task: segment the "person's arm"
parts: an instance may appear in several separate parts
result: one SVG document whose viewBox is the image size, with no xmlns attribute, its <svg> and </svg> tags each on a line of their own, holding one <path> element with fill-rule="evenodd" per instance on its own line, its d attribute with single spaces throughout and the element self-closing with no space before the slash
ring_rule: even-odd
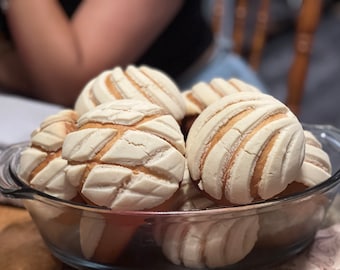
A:
<svg viewBox="0 0 340 270">
<path fill-rule="evenodd" d="M 80 91 L 87 81 L 100 72 L 118 65 L 125 65 L 138 59 L 157 37 L 176 14 L 182 4 L 183 0 L 174 0 L 170 1 L 160 0 L 89 0 L 83 1 L 70 21 L 66 16 L 56 0 L 9 0 L 9 7 L 6 15 L 14 43 L 22 62 L 22 66 L 30 78 L 34 86 L 30 95 L 47 101 L 62 104 L 68 106 L 72 105 Z M 0 61 L 0 69 L 5 68 Z"/>
</svg>

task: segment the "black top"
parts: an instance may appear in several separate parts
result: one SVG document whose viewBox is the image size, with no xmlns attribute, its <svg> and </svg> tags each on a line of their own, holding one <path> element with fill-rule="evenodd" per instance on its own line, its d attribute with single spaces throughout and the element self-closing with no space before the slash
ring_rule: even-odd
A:
<svg viewBox="0 0 340 270">
<path fill-rule="evenodd" d="M 174 19 L 147 51 L 135 64 L 138 65 L 144 64 L 156 68 L 161 69 L 175 79 L 178 76 L 190 66 L 207 48 L 211 43 L 213 39 L 211 29 L 209 25 L 204 18 L 201 10 L 202 4 L 202 0 L 185 0 L 184 4 L 180 11 Z M 82 0 L 60 0 L 60 2 L 68 16 L 69 16 L 70 18 Z M 0 28 L 7 33 L 10 38 L 4 18 L 1 15 L 0 20 Z"/>
<path fill-rule="evenodd" d="M 195 0 L 186 0 L 181 10 L 172 22 L 138 62 L 138 64 L 145 64 L 159 68 L 175 78 L 179 75 L 195 61 L 208 47 L 211 43 L 213 38 L 211 28 L 205 20 L 201 10 L 201 1 Z"/>
</svg>

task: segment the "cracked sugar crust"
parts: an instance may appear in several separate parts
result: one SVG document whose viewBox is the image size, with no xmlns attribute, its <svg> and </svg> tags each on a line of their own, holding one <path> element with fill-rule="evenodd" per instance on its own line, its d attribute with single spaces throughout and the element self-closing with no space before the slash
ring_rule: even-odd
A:
<svg viewBox="0 0 340 270">
<path fill-rule="evenodd" d="M 272 97 L 261 93 L 248 93 L 244 92 L 230 95 L 207 107 L 197 118 L 189 132 L 187 142 L 187 156 L 190 173 L 193 179 L 202 190 L 221 203 L 245 204 L 260 199 L 267 199 L 272 197 L 284 190 L 288 184 L 292 182 L 296 176 L 304 158 L 304 138 L 302 126 L 297 119 L 284 104 Z"/>
<path fill-rule="evenodd" d="M 185 103 L 180 91 L 174 82 L 164 73 L 155 69 L 145 66 L 137 67 L 130 64 L 125 70 L 120 67 L 116 67 L 111 70 L 107 70 L 101 73 L 86 84 L 79 96 L 75 104 L 75 110 L 81 115 L 99 105 L 111 101 L 121 99 L 135 99 L 144 101 L 148 101 L 161 107 L 168 113 L 172 115 L 178 122 L 184 117 L 185 111 Z"/>
<path fill-rule="evenodd" d="M 72 166 L 67 172 L 73 183 L 78 183 L 80 192 L 84 199 L 93 204 L 115 209 L 141 210 L 156 207 L 171 197 L 178 189 L 183 177 L 185 164 L 184 151 L 185 153 L 184 139 L 177 122 L 172 116 L 165 114 L 162 108 L 154 104 L 137 100 L 123 99 L 102 104 L 80 117 L 77 130 L 71 133 L 65 138 L 62 155 Z"/>
<path fill-rule="evenodd" d="M 66 178 L 65 171 L 68 166 L 67 161 L 61 157 L 61 150 L 64 139 L 66 135 L 76 129 L 76 122 L 78 117 L 75 111 L 71 110 L 63 110 L 55 114 L 48 117 L 40 124 L 40 127 L 33 131 L 31 135 L 30 146 L 21 153 L 18 176 L 31 186 L 36 189 L 56 197 L 68 200 L 73 199 L 77 194 L 77 189 L 68 182 Z"/>
<path fill-rule="evenodd" d="M 34 147 L 43 149 L 45 151 L 52 152 L 56 152 L 61 149 L 64 139 L 67 134 L 75 129 L 76 123 L 78 116 L 75 111 L 66 109 L 48 117 L 41 123 L 39 127 L 31 133 L 31 139 L 30 144 Z"/>
</svg>

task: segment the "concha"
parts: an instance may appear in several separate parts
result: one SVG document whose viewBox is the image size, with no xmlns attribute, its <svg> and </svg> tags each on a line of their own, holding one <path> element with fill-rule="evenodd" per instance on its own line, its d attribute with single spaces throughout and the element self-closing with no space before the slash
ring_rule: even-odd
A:
<svg viewBox="0 0 340 270">
<path fill-rule="evenodd" d="M 200 188 L 220 203 L 247 204 L 256 200 L 269 199 L 282 191 L 295 179 L 304 158 L 305 148 L 304 134 L 302 126 L 294 114 L 282 103 L 273 97 L 262 93 L 248 92 L 230 94 L 210 105 L 198 116 L 190 129 L 186 143 L 186 153 L 190 175 Z"/>
<path fill-rule="evenodd" d="M 72 165 L 67 172 L 68 177 L 74 186 L 78 186 L 81 196 L 89 203 L 114 209 L 136 210 L 149 209 L 157 206 L 169 199 L 178 189 L 183 178 L 185 166 L 185 159 L 184 155 L 185 149 L 184 140 L 179 125 L 172 115 L 166 114 L 162 108 L 152 103 L 130 99 L 123 99 L 101 104 L 79 117 L 77 130 L 67 135 L 63 145 L 62 156 Z"/>
</svg>

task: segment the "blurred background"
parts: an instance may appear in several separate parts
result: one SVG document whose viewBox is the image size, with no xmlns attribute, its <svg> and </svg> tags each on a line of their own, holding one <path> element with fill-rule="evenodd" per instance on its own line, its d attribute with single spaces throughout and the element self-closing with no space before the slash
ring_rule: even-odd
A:
<svg viewBox="0 0 340 270">
<path fill-rule="evenodd" d="M 315 32 L 307 75 L 305 83 L 303 100 L 299 116 L 301 121 L 306 123 L 325 124 L 329 124 L 340 128 L 340 21 L 340 0 L 324 0 L 320 21 Z M 270 2 L 270 8 L 268 34 L 266 40 L 258 72 L 260 77 L 266 85 L 270 93 L 281 100 L 285 99 L 287 84 L 287 76 L 293 60 L 294 52 L 293 48 L 294 44 L 294 38 L 296 31 L 296 20 L 298 16 L 298 12 L 301 1 L 295 0 L 276 0 Z M 260 1 L 249 1 L 252 5 L 256 5 Z"/>
<path fill-rule="evenodd" d="M 311 49 L 306 76 L 300 76 L 298 71 L 294 73 L 298 79 L 294 81 L 296 91 L 289 92 L 297 93 L 299 89 L 303 90 L 302 100 L 298 116 L 302 122 L 316 124 L 328 124 L 340 128 L 340 88 L 340 57 L 339 53 L 340 43 L 340 0 L 204 0 L 200 3 L 205 5 L 207 18 L 211 20 L 211 9 L 214 8 L 214 4 L 220 2 L 225 4 L 222 8 L 224 14 L 220 30 L 213 33 L 223 33 L 223 37 L 217 39 L 222 49 L 228 53 L 233 51 L 235 44 L 235 26 L 238 21 L 233 19 L 244 16 L 245 6 L 247 12 L 245 26 L 245 56 L 247 56 L 247 48 L 251 50 L 253 43 L 253 36 L 251 32 L 258 21 L 265 20 L 261 27 L 265 26 L 265 37 L 260 43 L 261 48 L 255 70 L 270 94 L 285 102 L 287 96 L 288 78 L 297 54 L 295 43 L 298 23 L 302 17 L 305 22 L 317 21 L 315 32 L 313 26 Z M 0 29 L 6 29 L 5 18 L 0 14 Z M 308 2 L 309 10 L 301 16 L 301 7 L 305 7 Z M 262 10 L 263 6 L 267 7 L 265 15 L 259 16 L 258 9 Z M 229 62 L 222 67 L 223 71 L 231 67 L 233 63 Z M 190 33 L 196 26 L 195 22 L 187 29 Z M 174 65 L 175 67 L 183 58 L 181 53 Z M 317 6 L 317 20 L 313 17 Z M 308 40 L 310 33 L 303 33 Z M 297 70 L 304 70 L 303 63 Z M 168 50 L 166 47 L 163 55 L 167 55 Z M 182 40 L 171 36 L 171 40 Z M 201 27 L 198 33 L 204 32 Z M 299 86 L 299 78 L 303 84 Z M 176 28 L 175 33 L 181 32 Z M 189 49 L 193 47 L 190 42 Z M 188 26 L 187 20 L 184 25 Z M 53 80 L 52 86 L 56 85 Z M 70 3 L 71 1 L 60 1 Z M 184 18 L 189 17 L 184 14 Z M 209 39 L 211 33 L 209 29 Z M 169 42 L 164 42 L 167 46 Z M 157 56 L 155 60 L 161 58 Z M 218 62 L 218 67 L 222 66 Z"/>
</svg>

